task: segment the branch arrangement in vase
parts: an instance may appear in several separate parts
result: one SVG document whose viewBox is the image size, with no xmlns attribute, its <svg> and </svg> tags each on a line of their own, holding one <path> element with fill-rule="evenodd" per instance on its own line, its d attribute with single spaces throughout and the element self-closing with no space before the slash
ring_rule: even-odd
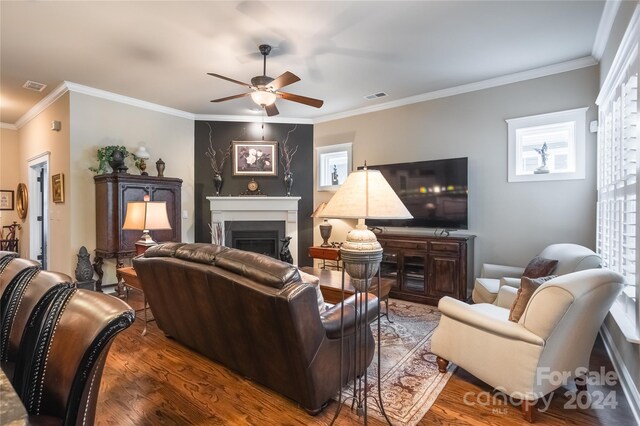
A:
<svg viewBox="0 0 640 426">
<path fill-rule="evenodd" d="M 215 174 L 221 175 L 223 173 L 224 167 L 226 160 L 230 158 L 232 146 L 230 143 L 226 150 L 218 149 L 221 160 L 218 165 L 218 153 L 213 145 L 212 136 L 212 129 L 210 124 L 206 123 L 209 128 L 209 146 L 205 154 L 210 160 L 211 166 Z"/>
<path fill-rule="evenodd" d="M 291 173 L 291 168 L 292 160 L 295 155 L 297 151 L 299 146 L 297 145 L 292 150 L 288 145 L 287 146 L 290 134 L 296 130 L 297 126 L 296 124 L 287 134 L 286 138 L 280 146 L 280 160 L 285 174 Z"/>
</svg>

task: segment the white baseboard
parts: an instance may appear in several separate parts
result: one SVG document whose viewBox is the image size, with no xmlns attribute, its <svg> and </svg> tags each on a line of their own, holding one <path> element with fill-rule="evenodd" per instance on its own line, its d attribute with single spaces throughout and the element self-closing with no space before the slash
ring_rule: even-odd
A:
<svg viewBox="0 0 640 426">
<path fill-rule="evenodd" d="M 613 339 L 607 327 L 604 324 L 600 329 L 600 334 L 603 340 L 605 347 L 620 381 L 621 386 L 631 408 L 637 424 L 640 425 L 640 394 L 634 383 L 630 374 L 624 363 L 622 358 L 613 341 Z"/>
</svg>

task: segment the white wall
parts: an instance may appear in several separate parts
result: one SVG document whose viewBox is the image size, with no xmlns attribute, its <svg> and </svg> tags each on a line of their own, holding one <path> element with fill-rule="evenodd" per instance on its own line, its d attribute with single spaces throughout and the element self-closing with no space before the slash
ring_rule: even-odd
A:
<svg viewBox="0 0 640 426">
<path fill-rule="evenodd" d="M 314 128 L 314 147 L 353 141 L 353 167 L 364 164 L 383 164 L 460 157 L 469 157 L 469 232 L 476 235 L 476 272 L 483 262 L 524 265 L 548 244 L 560 242 L 571 242 L 595 248 L 595 218 L 596 136 L 587 132 L 586 155 L 586 180 L 507 183 L 507 119 L 588 106 L 587 122 L 597 118 L 594 102 L 598 89 L 598 66 L 464 94 L 318 124 Z M 340 233 L 348 227 L 333 220 L 335 227 L 331 240 L 338 241 L 345 239 Z M 316 192 L 314 205 L 330 199 L 331 193 Z M 322 240 L 316 235 L 314 242 L 318 243 Z"/>
<path fill-rule="evenodd" d="M 147 172 L 151 175 L 156 175 L 155 162 L 161 157 L 166 164 L 164 176 L 181 178 L 183 182 L 182 189 L 182 210 L 187 210 L 189 218 L 182 221 L 182 241 L 189 242 L 194 241 L 193 215 L 194 211 L 194 121 L 78 93 L 72 92 L 70 105 L 71 111 L 71 167 L 69 180 L 72 190 L 70 199 L 72 210 L 71 246 L 77 251 L 83 244 L 91 253 L 95 248 L 95 198 L 93 174 L 88 167 L 97 165 L 96 152 L 98 148 L 109 145 L 124 145 L 131 153 L 144 144 L 152 157 L 148 162 Z M 107 261 L 104 268 L 105 274 L 103 285 L 115 282 L 115 262 Z M 128 158 L 129 173 L 140 173 Z"/>
</svg>

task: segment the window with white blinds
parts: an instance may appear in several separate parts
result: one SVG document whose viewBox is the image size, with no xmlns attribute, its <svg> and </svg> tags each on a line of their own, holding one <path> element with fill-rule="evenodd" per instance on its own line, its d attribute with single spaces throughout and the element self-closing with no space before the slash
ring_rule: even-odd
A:
<svg viewBox="0 0 640 426">
<path fill-rule="evenodd" d="M 621 82 L 606 103 L 600 105 L 599 112 L 598 147 L 598 174 L 597 235 L 597 249 L 603 260 L 603 266 L 623 274 L 628 285 L 636 285 L 636 234 L 638 130 L 638 76 L 637 67 L 629 66 Z"/>
</svg>

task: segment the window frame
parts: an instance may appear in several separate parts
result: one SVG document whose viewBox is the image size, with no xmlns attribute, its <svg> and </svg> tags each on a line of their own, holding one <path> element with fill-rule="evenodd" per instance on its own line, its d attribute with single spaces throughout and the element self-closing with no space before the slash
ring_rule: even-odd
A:
<svg viewBox="0 0 640 426">
<path fill-rule="evenodd" d="M 519 182 L 565 180 L 585 179 L 586 115 L 588 107 L 574 109 L 509 119 L 506 120 L 508 127 L 508 182 Z M 573 146 L 573 158 L 567 160 L 575 165 L 575 170 L 571 172 L 552 172 L 541 174 L 518 174 L 518 168 L 520 149 L 518 142 L 518 131 L 547 126 L 552 126 L 570 122 L 575 124 L 573 128 L 574 141 Z"/>
<path fill-rule="evenodd" d="M 322 185 L 322 183 L 331 172 L 330 167 L 326 167 L 325 158 L 340 153 L 345 153 L 347 160 L 346 164 L 347 168 L 346 174 L 342 179 L 342 183 L 346 180 L 347 176 L 352 172 L 352 143 L 343 143 L 339 144 L 319 147 L 316 148 L 317 186 L 316 184 L 317 191 L 336 191 L 342 184 L 332 185 Z"/>
</svg>

